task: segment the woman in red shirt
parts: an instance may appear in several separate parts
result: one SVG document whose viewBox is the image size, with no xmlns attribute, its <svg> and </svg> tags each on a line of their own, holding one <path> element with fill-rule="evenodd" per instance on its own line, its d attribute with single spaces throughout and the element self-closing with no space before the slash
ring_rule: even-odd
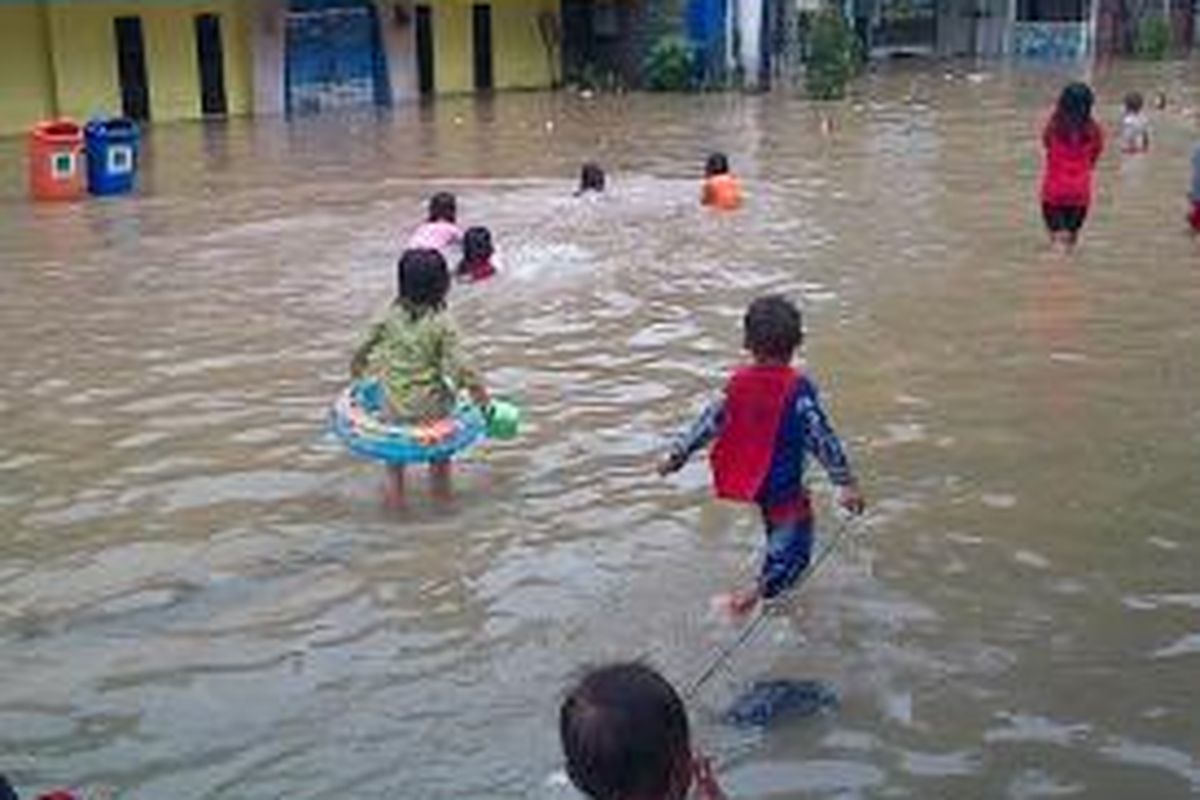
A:
<svg viewBox="0 0 1200 800">
<path fill-rule="evenodd" d="M 1056 108 L 1043 133 L 1046 159 L 1041 191 L 1042 212 L 1052 244 L 1061 242 L 1067 251 L 1073 249 L 1089 209 L 1092 191 L 1092 173 L 1103 149 L 1103 132 L 1091 115 L 1094 98 L 1092 90 L 1084 83 L 1072 83 L 1063 89 Z"/>
</svg>

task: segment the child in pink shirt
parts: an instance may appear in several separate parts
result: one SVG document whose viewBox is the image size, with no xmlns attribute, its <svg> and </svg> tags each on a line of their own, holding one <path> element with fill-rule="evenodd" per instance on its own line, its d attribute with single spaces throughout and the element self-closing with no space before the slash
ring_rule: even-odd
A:
<svg viewBox="0 0 1200 800">
<path fill-rule="evenodd" d="M 417 228 L 410 237 L 406 249 L 430 249 L 439 251 L 445 256 L 449 248 L 460 243 L 462 238 L 462 232 L 456 223 L 457 211 L 456 197 L 448 192 L 439 192 L 430 199 L 428 207 L 428 220 Z"/>
</svg>

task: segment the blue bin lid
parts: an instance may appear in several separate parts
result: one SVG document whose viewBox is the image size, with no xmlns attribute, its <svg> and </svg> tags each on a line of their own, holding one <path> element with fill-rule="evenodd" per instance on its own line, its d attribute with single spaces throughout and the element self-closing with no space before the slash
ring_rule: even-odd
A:
<svg viewBox="0 0 1200 800">
<path fill-rule="evenodd" d="M 85 128 L 85 134 L 89 137 L 102 137 L 108 139 L 132 139 L 138 137 L 139 131 L 136 122 L 127 118 L 119 117 L 112 118 L 96 118 L 89 121 Z"/>
</svg>

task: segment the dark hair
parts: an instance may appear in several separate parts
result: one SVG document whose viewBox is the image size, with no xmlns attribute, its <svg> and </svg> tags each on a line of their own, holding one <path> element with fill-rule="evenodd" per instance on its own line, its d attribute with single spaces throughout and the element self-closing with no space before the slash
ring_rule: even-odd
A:
<svg viewBox="0 0 1200 800">
<path fill-rule="evenodd" d="M 397 265 L 398 302 L 406 306 L 415 319 L 431 311 L 439 311 L 444 308 L 451 281 L 446 261 L 439 251 L 432 249 L 408 249 L 401 256 Z"/>
<path fill-rule="evenodd" d="M 801 313 L 791 301 L 780 295 L 768 295 L 756 299 L 750 304 L 744 316 L 744 345 L 756 358 L 789 361 L 803 339 Z"/>
<path fill-rule="evenodd" d="M 1141 93 L 1135 91 L 1125 95 L 1124 102 L 1125 109 L 1133 113 L 1138 113 L 1144 108 L 1144 99 Z"/>
<path fill-rule="evenodd" d="M 1094 124 L 1091 117 L 1091 113 L 1094 102 L 1094 94 L 1086 84 L 1079 82 L 1068 84 L 1062 91 L 1050 124 L 1053 137 L 1076 143 L 1083 141 L 1093 135 Z"/>
<path fill-rule="evenodd" d="M 431 197 L 428 204 L 428 222 L 442 221 L 452 223 L 456 222 L 457 212 L 457 203 L 454 195 L 447 192 L 438 192 Z"/>
<path fill-rule="evenodd" d="M 486 227 L 474 226 L 466 230 L 463 237 L 463 257 L 458 269 L 459 273 L 465 273 L 469 271 L 469 265 L 475 263 L 489 259 L 495 253 L 490 232 Z"/>
<path fill-rule="evenodd" d="M 560 709 L 559 724 L 568 777 L 581 792 L 596 800 L 617 800 L 621 798 L 683 798 L 690 786 L 690 737 L 687 716 L 682 700 L 671 685 L 653 669 L 638 663 L 617 663 L 593 669 L 569 692 Z"/>
<path fill-rule="evenodd" d="M 606 183 L 606 176 L 602 168 L 597 164 L 593 162 L 589 162 L 582 165 L 580 176 L 580 183 L 578 191 L 581 194 L 588 191 L 604 192 Z"/>
<path fill-rule="evenodd" d="M 729 173 L 729 166 L 727 157 L 724 153 L 715 152 L 710 155 L 706 161 L 705 172 L 706 177 L 710 177 L 716 175 Z"/>
</svg>

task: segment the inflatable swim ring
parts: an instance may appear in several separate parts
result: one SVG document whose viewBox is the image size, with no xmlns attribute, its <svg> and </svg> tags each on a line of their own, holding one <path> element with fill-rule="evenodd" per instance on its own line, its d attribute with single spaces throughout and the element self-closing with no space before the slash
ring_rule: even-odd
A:
<svg viewBox="0 0 1200 800">
<path fill-rule="evenodd" d="M 383 386 L 377 380 L 361 380 L 351 383 L 335 400 L 330 411 L 330 424 L 334 433 L 355 455 L 392 464 L 422 463 L 446 460 L 473 445 L 488 433 L 488 422 L 479 408 L 461 400 L 449 417 L 429 422 L 417 423 L 398 423 L 387 421 L 380 414 L 384 397 Z"/>
</svg>

